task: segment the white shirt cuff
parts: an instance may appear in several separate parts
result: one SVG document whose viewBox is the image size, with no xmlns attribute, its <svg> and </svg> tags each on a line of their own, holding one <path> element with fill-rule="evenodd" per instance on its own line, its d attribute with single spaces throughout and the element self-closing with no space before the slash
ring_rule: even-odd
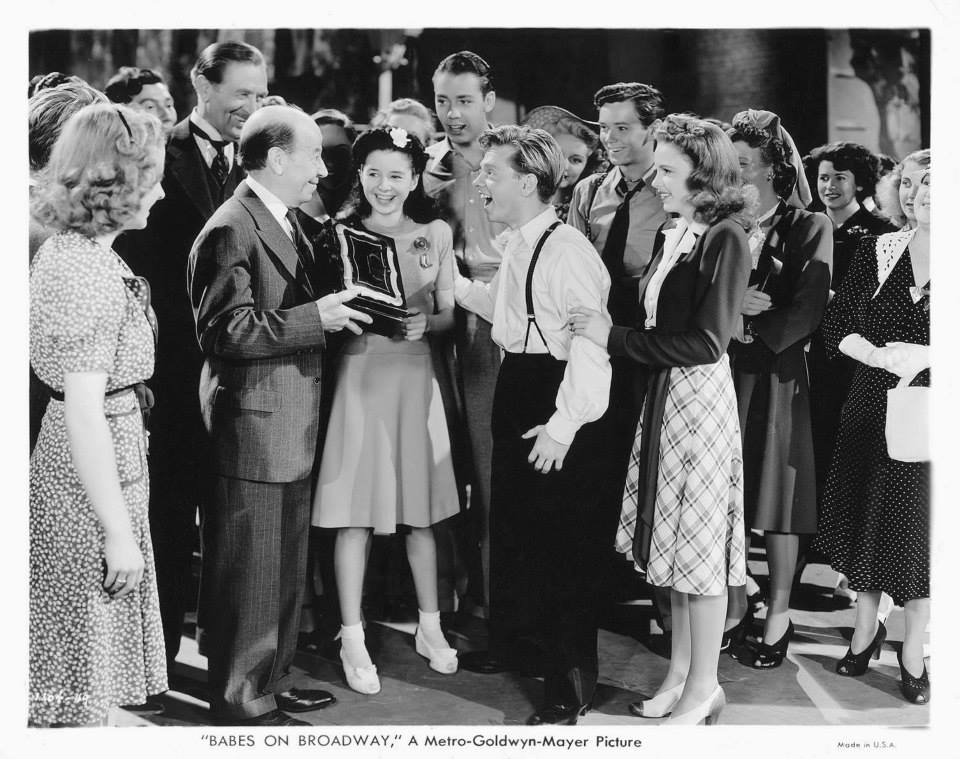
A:
<svg viewBox="0 0 960 759">
<path fill-rule="evenodd" d="M 572 444 L 575 436 L 582 424 L 578 422 L 562 417 L 557 410 L 546 423 L 545 428 L 550 437 L 557 442 L 566 445 Z"/>
</svg>

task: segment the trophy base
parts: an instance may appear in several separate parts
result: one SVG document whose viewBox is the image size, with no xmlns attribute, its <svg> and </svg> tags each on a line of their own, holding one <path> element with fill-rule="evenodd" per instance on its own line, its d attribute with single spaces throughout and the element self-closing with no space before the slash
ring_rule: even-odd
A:
<svg viewBox="0 0 960 759">
<path fill-rule="evenodd" d="M 370 316 L 373 320 L 371 324 L 359 324 L 364 331 L 379 334 L 386 337 L 394 337 L 400 334 L 403 321 L 410 314 L 404 309 L 388 305 L 364 296 L 358 296 L 349 301 L 345 305 Z"/>
</svg>

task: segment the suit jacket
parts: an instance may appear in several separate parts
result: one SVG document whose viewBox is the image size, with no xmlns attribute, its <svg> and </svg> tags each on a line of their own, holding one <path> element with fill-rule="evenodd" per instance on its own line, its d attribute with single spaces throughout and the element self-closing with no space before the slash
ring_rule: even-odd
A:
<svg viewBox="0 0 960 759">
<path fill-rule="evenodd" d="M 298 255 L 290 238 L 248 185 L 242 182 L 233 196 L 220 207 L 202 229 L 189 256 L 189 283 L 197 334 L 204 357 L 200 383 L 200 403 L 205 424 L 211 434 L 216 472 L 223 476 L 267 482 L 290 482 L 308 477 L 314 462 L 319 431 L 322 351 L 326 342 L 312 286 L 297 274 Z"/>
<path fill-rule="evenodd" d="M 124 232 L 116 238 L 114 247 L 135 273 L 145 277 L 150 282 L 152 303 L 159 325 L 155 375 L 150 383 L 156 394 L 156 405 L 151 416 L 151 431 L 157 443 L 160 435 L 173 441 L 171 454 L 182 450 L 185 459 L 192 457 L 191 447 L 184 438 L 185 433 L 203 436 L 196 388 L 203 359 L 196 338 L 192 307 L 187 288 L 187 260 L 193 243 L 203 226 L 223 200 L 230 197 L 244 176 L 236 161 L 224 187 L 223 198 L 215 197 L 208 180 L 206 164 L 189 129 L 189 120 L 185 119 L 175 126 L 167 146 L 162 184 L 165 196 L 151 208 L 146 228 Z"/>
</svg>

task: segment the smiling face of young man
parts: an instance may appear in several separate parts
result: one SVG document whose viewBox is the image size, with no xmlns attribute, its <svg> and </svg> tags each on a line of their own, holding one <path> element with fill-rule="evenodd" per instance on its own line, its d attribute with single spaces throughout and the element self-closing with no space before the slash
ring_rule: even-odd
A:
<svg viewBox="0 0 960 759">
<path fill-rule="evenodd" d="M 645 126 L 640 119 L 632 101 L 625 101 L 606 103 L 599 108 L 600 138 L 606 150 L 610 163 L 619 167 L 624 175 L 631 180 L 639 179 L 650 166 L 653 159 L 653 132 L 658 122 Z"/>
<path fill-rule="evenodd" d="M 494 146 L 486 151 L 481 162 L 479 175 L 474 183 L 484 203 L 484 209 L 489 219 L 494 222 L 501 222 L 514 229 L 522 225 L 527 219 L 529 212 L 532 181 L 532 194 L 536 197 L 536 179 L 531 175 L 521 175 L 513 166 L 512 160 L 515 148 L 506 145 Z"/>
<path fill-rule="evenodd" d="M 480 77 L 471 73 L 454 74 L 445 71 L 434 76 L 435 106 L 438 118 L 452 144 L 463 147 L 468 147 L 476 145 L 480 135 L 486 128 L 488 116 L 495 104 L 495 96 L 493 91 L 483 94 Z"/>
</svg>

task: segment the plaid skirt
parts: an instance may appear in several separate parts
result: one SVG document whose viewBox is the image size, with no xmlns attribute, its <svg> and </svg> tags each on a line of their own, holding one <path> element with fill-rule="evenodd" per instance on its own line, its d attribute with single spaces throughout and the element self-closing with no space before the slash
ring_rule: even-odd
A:
<svg viewBox="0 0 960 759">
<path fill-rule="evenodd" d="M 746 583 L 746 562 L 743 499 L 743 463 L 736 397 L 726 354 L 716 364 L 671 368 L 660 430 L 644 430 L 641 416 L 629 465 L 616 544 L 617 551 L 631 555 L 641 493 L 639 493 L 639 456 L 644 434 L 659 434 L 658 474 L 649 561 L 645 567 L 637 566 L 651 584 L 697 595 L 720 595 L 730 587 Z"/>
</svg>

